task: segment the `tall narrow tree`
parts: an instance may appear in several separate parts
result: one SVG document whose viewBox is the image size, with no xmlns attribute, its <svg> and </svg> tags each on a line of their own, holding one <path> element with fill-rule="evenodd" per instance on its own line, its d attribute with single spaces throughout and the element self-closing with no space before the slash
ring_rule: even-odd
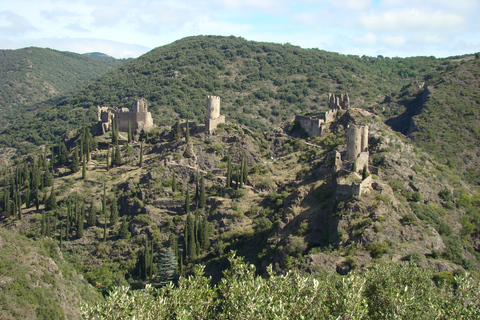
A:
<svg viewBox="0 0 480 320">
<path fill-rule="evenodd" d="M 142 167 L 143 163 L 143 142 L 141 145 L 140 152 L 139 167 Z"/>
<path fill-rule="evenodd" d="M 185 142 L 188 143 L 189 143 L 190 138 L 189 127 L 189 122 L 187 118 L 186 122 L 185 137 Z"/>
</svg>

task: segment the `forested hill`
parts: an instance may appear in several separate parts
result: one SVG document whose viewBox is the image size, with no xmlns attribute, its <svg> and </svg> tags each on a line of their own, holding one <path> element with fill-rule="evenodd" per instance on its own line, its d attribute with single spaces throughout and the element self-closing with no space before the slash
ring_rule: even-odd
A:
<svg viewBox="0 0 480 320">
<path fill-rule="evenodd" d="M 97 78 L 111 69 L 121 64 L 123 60 L 110 59 L 106 61 L 85 55 L 34 47 L 15 50 L 0 50 L 0 57 L 0 95 L 1 99 L 0 106 L 3 109 L 33 102 L 40 102 L 59 95 L 74 91 L 89 83 L 93 79 Z"/>
<path fill-rule="evenodd" d="M 207 95 L 219 95 L 222 100 L 222 112 L 228 119 L 258 131 L 281 127 L 297 113 L 313 112 L 325 107 L 327 92 L 349 93 L 352 105 L 376 112 L 396 130 L 415 137 L 416 146 L 425 147 L 443 162 L 453 164 L 458 150 L 470 149 L 465 159 L 470 163 L 477 164 L 477 135 L 478 77 L 478 60 L 469 55 L 447 59 L 431 57 L 393 58 L 345 55 L 314 49 L 303 49 L 297 46 L 248 41 L 238 37 L 196 36 L 182 39 L 170 44 L 157 48 L 110 71 L 86 87 L 56 105 L 44 105 L 33 119 L 14 119 L 14 125 L 0 135 L 0 144 L 17 148 L 22 153 L 36 145 L 53 143 L 67 131 L 95 120 L 95 105 L 114 105 L 129 108 L 134 100 L 142 97 L 147 99 L 156 125 L 171 125 L 179 118 L 187 118 L 193 121 L 202 120 L 205 115 L 205 100 Z M 448 116 L 448 124 L 433 124 L 428 119 L 441 119 L 445 111 L 458 109 L 462 112 L 452 111 L 455 116 Z M 478 179 L 467 166 L 460 166 L 460 170 L 472 183 Z M 456 140 L 459 149 L 452 148 L 452 139 Z M 94 59 L 97 63 L 114 63 L 110 60 L 101 61 Z M 463 135 L 458 135 L 457 127 L 462 127 Z M 74 54 L 54 52 L 67 57 Z M 449 94 L 449 90 L 455 90 L 455 98 Z M 45 66 L 43 70 L 56 70 Z"/>
<path fill-rule="evenodd" d="M 38 139 L 32 138 L 32 132 L 37 131 L 37 112 L 41 112 L 56 104 L 55 100 L 82 88 L 109 70 L 123 64 L 124 60 L 109 59 L 103 60 L 88 56 L 69 52 L 64 52 L 42 48 L 31 47 L 15 50 L 0 50 L 0 126 L 2 130 L 8 129 L 6 138 L 2 134 L 2 141 L 8 145 L 19 148 L 26 139 L 37 145 L 53 140 L 54 135 L 42 133 L 46 139 Z M 54 126 L 59 124 L 54 122 L 49 124 Z M 66 127 L 60 126 L 64 131 Z"/>
<path fill-rule="evenodd" d="M 175 118 L 203 119 L 206 94 L 219 95 L 222 99 L 222 111 L 230 119 L 234 119 L 252 128 L 264 129 L 273 125 L 278 126 L 284 121 L 291 118 L 294 113 L 315 111 L 326 99 L 325 92 L 349 92 L 355 106 L 368 107 L 384 99 L 385 95 L 398 90 L 407 83 L 439 67 L 444 61 L 432 57 L 400 58 L 379 58 L 348 56 L 315 49 L 304 49 L 295 46 L 247 41 L 241 38 L 232 37 L 198 36 L 183 39 L 156 49 L 110 72 L 88 87 L 62 103 L 74 106 L 110 105 L 129 106 L 134 99 L 144 97 L 149 101 L 156 123 L 168 125 L 173 123 Z M 178 70 L 178 78 L 172 77 Z"/>
</svg>

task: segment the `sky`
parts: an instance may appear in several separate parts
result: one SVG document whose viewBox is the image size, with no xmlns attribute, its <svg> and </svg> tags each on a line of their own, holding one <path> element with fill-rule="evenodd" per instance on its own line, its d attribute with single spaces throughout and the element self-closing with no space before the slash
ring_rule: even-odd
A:
<svg viewBox="0 0 480 320">
<path fill-rule="evenodd" d="M 239 36 L 248 40 L 296 45 L 305 48 L 314 48 L 346 54 L 394 57 L 425 56 L 445 57 L 480 52 L 480 0 L 294 0 L 197 0 L 193 1 L 155 0 L 0 0 L 0 49 L 14 49 L 33 46 L 80 53 L 101 52 L 117 58 L 135 58 L 157 47 L 165 45 L 188 36 L 211 35 Z"/>
</svg>

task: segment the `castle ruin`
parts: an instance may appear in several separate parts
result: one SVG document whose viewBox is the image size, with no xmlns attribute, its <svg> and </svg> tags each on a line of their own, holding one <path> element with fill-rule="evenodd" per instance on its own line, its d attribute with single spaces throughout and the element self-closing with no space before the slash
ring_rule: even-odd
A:
<svg viewBox="0 0 480 320">
<path fill-rule="evenodd" d="M 347 149 L 343 157 L 341 153 L 336 150 L 334 157 L 334 167 L 336 172 L 338 172 L 338 176 L 336 181 L 337 187 L 336 189 L 337 199 L 342 199 L 354 195 L 359 196 L 363 193 L 367 192 L 371 187 L 372 180 L 371 175 L 363 179 L 359 172 L 365 168 L 368 172 L 369 153 L 368 150 L 368 131 L 369 127 L 366 125 L 352 125 L 347 126 Z"/>
<path fill-rule="evenodd" d="M 299 123 L 302 128 L 306 131 L 309 136 L 320 136 L 326 132 L 329 127 L 329 124 L 333 122 L 337 119 L 338 111 L 341 110 L 348 110 L 350 107 L 350 103 L 348 94 L 336 94 L 328 93 L 328 108 L 330 109 L 325 112 L 315 114 L 299 115 L 295 115 L 295 121 Z"/>
<path fill-rule="evenodd" d="M 363 167 L 368 166 L 368 156 L 369 158 L 368 149 L 368 125 L 359 126 L 361 125 L 349 125 L 347 128 L 347 145 L 346 160 L 352 162 L 356 162 L 357 169 L 363 169 Z"/>
<path fill-rule="evenodd" d="M 101 124 L 103 134 L 104 133 L 111 129 L 111 124 L 114 122 L 119 131 L 127 132 L 129 125 L 133 132 L 143 130 L 147 131 L 153 128 L 153 119 L 151 114 L 147 108 L 147 101 L 143 98 L 135 101 L 133 107 L 133 111 L 131 111 L 127 108 L 107 107 L 97 107 L 98 120 Z"/>
<path fill-rule="evenodd" d="M 218 125 L 225 122 L 225 116 L 220 114 L 220 97 L 208 95 L 207 98 L 207 112 L 205 124 L 206 130 L 209 134 L 214 134 L 215 131 Z"/>
</svg>

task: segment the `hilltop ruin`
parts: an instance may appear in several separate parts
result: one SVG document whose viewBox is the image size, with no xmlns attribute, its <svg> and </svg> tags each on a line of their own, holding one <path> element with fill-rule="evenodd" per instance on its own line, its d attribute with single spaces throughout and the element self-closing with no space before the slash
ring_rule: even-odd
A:
<svg viewBox="0 0 480 320">
<path fill-rule="evenodd" d="M 129 125 L 133 132 L 143 130 L 148 131 L 154 127 L 152 116 L 147 107 L 147 101 L 143 98 L 135 101 L 133 105 L 133 111 L 127 108 L 121 108 L 105 106 L 97 106 L 97 110 L 98 120 L 102 129 L 102 133 L 106 133 L 110 128 L 114 122 L 117 129 L 122 132 L 127 132 Z"/>
</svg>

